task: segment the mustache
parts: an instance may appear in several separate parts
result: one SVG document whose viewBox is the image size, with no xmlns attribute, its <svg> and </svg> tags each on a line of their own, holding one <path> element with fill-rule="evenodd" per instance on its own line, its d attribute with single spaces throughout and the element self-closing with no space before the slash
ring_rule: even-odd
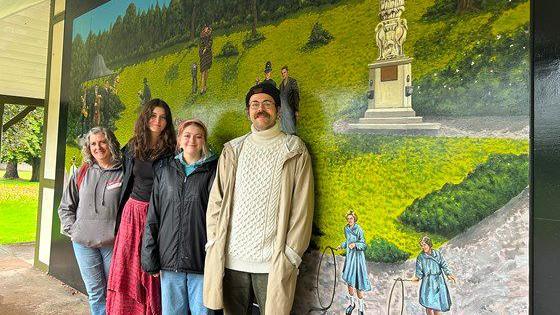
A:
<svg viewBox="0 0 560 315">
<path fill-rule="evenodd" d="M 266 118 L 270 118 L 270 114 L 264 111 L 263 111 L 256 113 L 254 116 L 255 119 L 260 117 L 261 116 L 265 117 Z"/>
</svg>

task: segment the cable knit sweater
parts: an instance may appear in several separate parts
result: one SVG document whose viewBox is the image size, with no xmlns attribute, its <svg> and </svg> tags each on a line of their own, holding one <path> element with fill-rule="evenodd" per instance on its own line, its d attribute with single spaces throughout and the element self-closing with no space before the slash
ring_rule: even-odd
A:
<svg viewBox="0 0 560 315">
<path fill-rule="evenodd" d="M 279 202 L 283 152 L 281 148 L 286 136 L 280 129 L 278 123 L 268 130 L 258 131 L 252 126 L 252 133 L 244 144 L 240 154 L 237 168 L 235 189 L 226 260 L 226 268 L 234 270 L 252 273 L 269 273 L 269 263 L 273 250 L 276 233 Z"/>
</svg>

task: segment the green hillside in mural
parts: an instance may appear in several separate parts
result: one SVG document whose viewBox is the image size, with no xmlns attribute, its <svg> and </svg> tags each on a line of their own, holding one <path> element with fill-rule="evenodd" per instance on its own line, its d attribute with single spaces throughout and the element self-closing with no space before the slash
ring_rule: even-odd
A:
<svg viewBox="0 0 560 315">
<path fill-rule="evenodd" d="M 422 234 L 399 222 L 398 218 L 415 200 L 442 188 L 446 183 L 457 184 L 492 154 L 523 154 L 528 152 L 528 141 L 488 138 L 401 137 L 335 133 L 332 126 L 341 119 L 353 119 L 361 116 L 366 107 L 367 65 L 376 59 L 375 26 L 378 22 L 378 1 L 342 1 L 336 4 L 312 7 L 288 14 L 284 19 L 257 28 L 266 38 L 248 49 L 242 44 L 250 28 L 233 28 L 232 32 L 216 31 L 213 40 L 214 60 L 209 75 L 208 91 L 205 95 L 191 94 L 191 65 L 198 62 L 198 48 L 182 42 L 134 60 L 122 67 L 122 62 L 107 65 L 119 73 L 118 96 L 124 107 L 115 125 L 117 136 L 123 143 L 131 136 L 139 105 L 138 91 L 142 89 L 144 77 L 148 79 L 152 97 L 162 98 L 171 105 L 176 118 L 198 117 L 208 123 L 213 147 L 218 151 L 224 142 L 249 131 L 249 123 L 244 113 L 244 94 L 262 73 L 266 61 L 272 61 L 274 79 L 280 83 L 280 67 L 288 64 L 291 75 L 298 80 L 301 92 L 300 122 L 297 132 L 308 145 L 314 157 L 317 199 L 315 223 L 322 235 L 313 239 L 318 246 L 338 245 L 343 238 L 344 214 L 350 208 L 358 212 L 368 241 L 380 236 L 408 253 L 417 253 L 417 241 Z M 421 114 L 458 116 L 465 115 L 515 115 L 528 113 L 528 38 L 529 2 L 518 2 L 502 10 L 480 9 L 459 15 L 427 18 L 427 14 L 438 3 L 433 0 L 407 1 L 404 15 L 410 25 L 404 53 L 414 58 L 412 68 L 415 87 L 413 106 Z M 305 49 L 312 29 L 317 21 L 333 36 L 327 44 Z M 238 51 L 237 55 L 217 57 L 225 43 L 231 43 Z M 75 146 L 68 146 L 66 154 L 67 165 L 79 152 Z M 435 235 L 435 244 L 441 244 L 447 238 Z"/>
</svg>

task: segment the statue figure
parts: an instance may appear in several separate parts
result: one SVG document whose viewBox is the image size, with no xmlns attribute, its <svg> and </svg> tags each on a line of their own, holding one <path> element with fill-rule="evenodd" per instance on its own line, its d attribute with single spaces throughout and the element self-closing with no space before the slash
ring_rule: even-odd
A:
<svg viewBox="0 0 560 315">
<path fill-rule="evenodd" d="M 375 31 L 376 33 L 376 43 L 379 49 L 379 55 L 380 53 L 378 60 L 380 59 L 384 59 L 383 56 L 383 51 L 385 44 L 385 31 L 383 25 L 383 23 L 379 23 L 376 27 Z"/>
<path fill-rule="evenodd" d="M 405 9 L 404 4 L 404 0 L 380 0 L 380 11 L 379 15 L 382 21 L 376 26 L 376 43 L 379 49 L 379 55 L 378 60 L 383 60 L 396 58 L 404 56 L 403 44 L 406 39 L 408 28 L 406 19 L 402 19 L 400 18 Z"/>
<path fill-rule="evenodd" d="M 408 28 L 406 19 L 400 19 L 399 24 L 398 24 L 395 32 L 397 44 L 398 54 L 398 56 L 404 56 L 403 46 L 406 39 Z"/>
<path fill-rule="evenodd" d="M 100 126 L 101 124 L 101 108 L 102 104 L 101 103 L 102 96 L 99 92 L 98 85 L 95 85 L 94 89 L 95 93 L 94 104 L 93 125 L 96 126 Z"/>
<path fill-rule="evenodd" d="M 381 18 L 381 20 L 385 20 L 397 18 L 401 18 L 400 17 L 405 9 L 404 6 L 404 0 L 381 0 L 380 5 L 380 12 L 379 14 Z"/>
<path fill-rule="evenodd" d="M 88 128 L 86 127 L 88 116 L 89 116 L 87 100 L 87 90 L 84 86 L 83 91 L 83 95 L 80 96 L 81 102 L 81 107 L 80 111 L 81 115 L 80 119 L 81 123 L 81 135 L 85 134 L 86 133 Z"/>
</svg>

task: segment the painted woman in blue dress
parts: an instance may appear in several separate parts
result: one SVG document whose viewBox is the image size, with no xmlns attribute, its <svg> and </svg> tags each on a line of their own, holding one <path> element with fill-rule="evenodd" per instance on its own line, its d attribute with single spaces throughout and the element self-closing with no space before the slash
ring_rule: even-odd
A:
<svg viewBox="0 0 560 315">
<path fill-rule="evenodd" d="M 347 224 L 344 229 L 346 241 L 341 244 L 337 249 L 346 249 L 346 257 L 341 279 L 348 285 L 348 295 L 349 305 L 344 312 L 348 315 L 352 313 L 356 305 L 356 294 L 359 304 L 359 315 L 363 315 L 365 310 L 365 306 L 363 294 L 367 291 L 371 291 L 371 286 L 368 277 L 367 267 L 365 257 L 365 251 L 367 247 L 362 228 L 356 223 L 358 220 L 356 213 L 350 210 L 346 215 Z"/>
<path fill-rule="evenodd" d="M 427 236 L 423 236 L 420 242 L 422 252 L 417 256 L 415 275 L 411 280 L 414 281 L 422 281 L 420 286 L 419 297 L 419 303 L 426 308 L 426 314 L 430 315 L 434 315 L 449 311 L 451 306 L 451 300 L 445 277 L 449 280 L 455 283 L 456 279 L 451 273 L 446 262 L 441 253 L 441 252 L 432 248 L 433 245 L 431 239 Z"/>
</svg>

